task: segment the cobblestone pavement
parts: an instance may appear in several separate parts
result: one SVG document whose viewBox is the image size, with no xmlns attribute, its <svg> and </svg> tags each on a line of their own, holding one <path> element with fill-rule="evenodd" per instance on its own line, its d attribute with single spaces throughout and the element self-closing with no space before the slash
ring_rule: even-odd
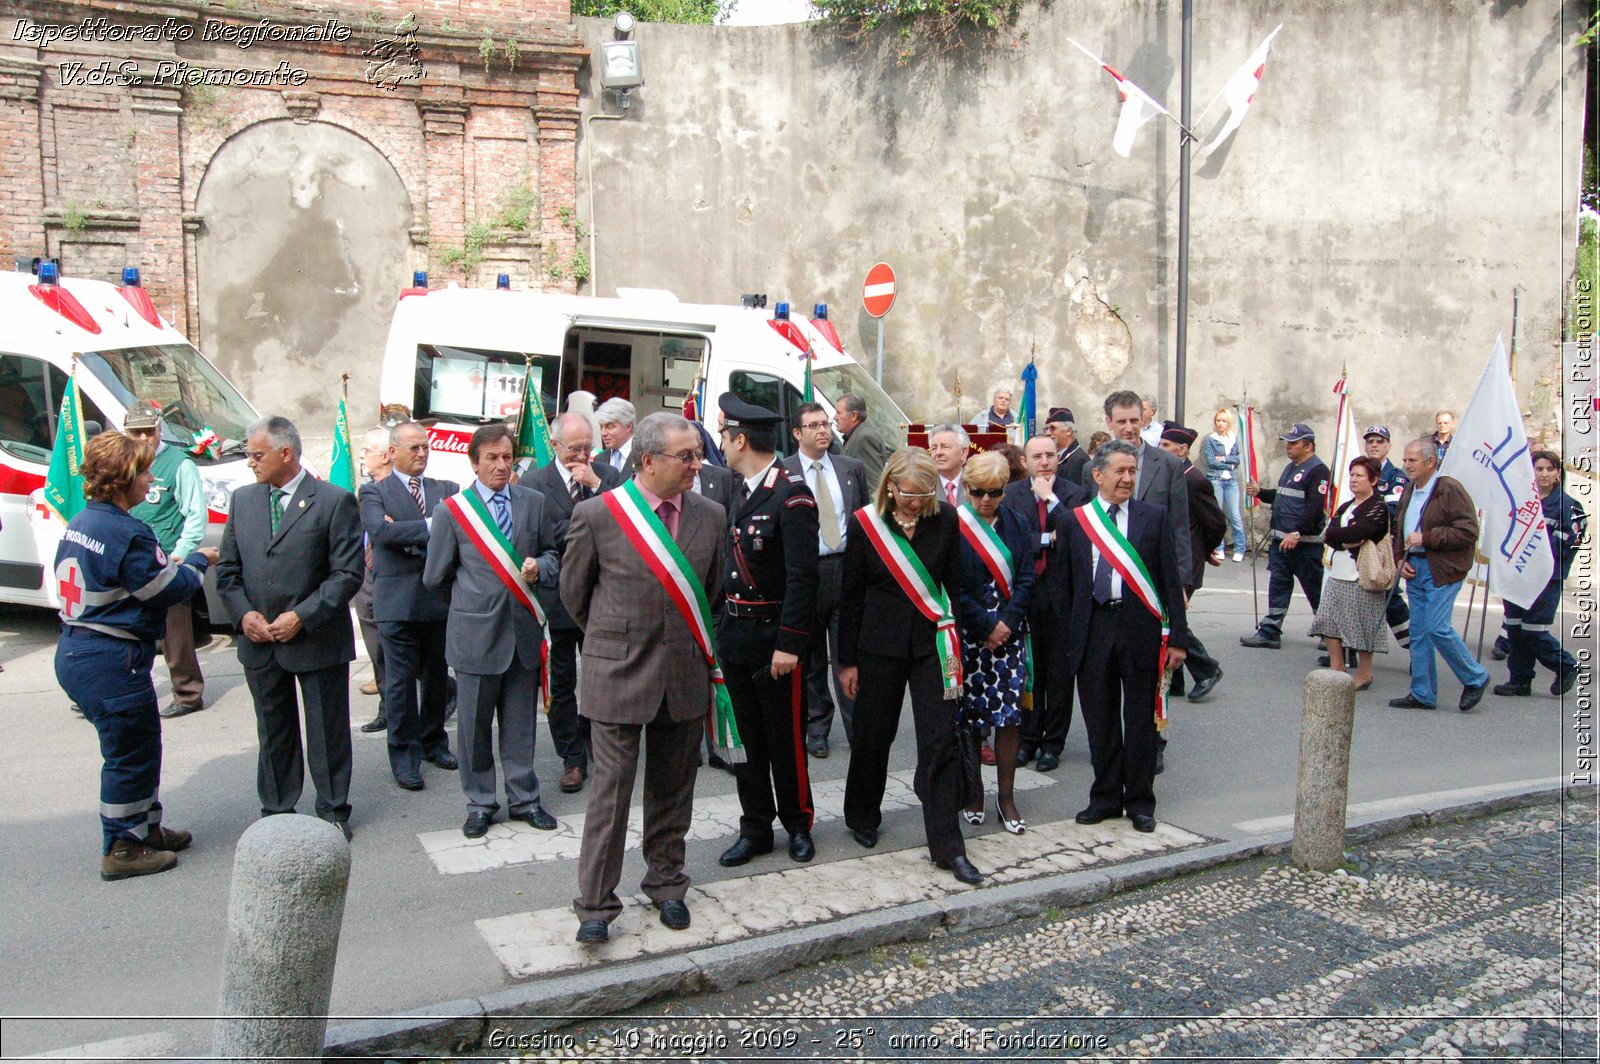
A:
<svg viewBox="0 0 1600 1064">
<path fill-rule="evenodd" d="M 1415 829 L 1353 850 L 1346 867 L 1329 875 L 1296 871 L 1281 858 L 1266 858 L 1141 889 L 1098 904 L 990 931 L 958 934 L 804 969 L 734 992 L 649 1004 L 630 1016 L 553 1031 L 526 1058 L 633 1058 L 1044 1059 L 1066 1057 L 1093 1059 L 1597 1059 L 1596 885 L 1597 819 L 1593 801 L 1525 808 L 1473 821 Z"/>
</svg>

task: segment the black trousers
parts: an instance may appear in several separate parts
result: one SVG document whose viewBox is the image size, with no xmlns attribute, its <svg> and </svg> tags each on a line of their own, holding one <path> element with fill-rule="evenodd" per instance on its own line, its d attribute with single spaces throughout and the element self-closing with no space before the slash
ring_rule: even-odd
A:
<svg viewBox="0 0 1600 1064">
<path fill-rule="evenodd" d="M 1269 585 L 1268 590 L 1268 611 L 1260 623 L 1260 633 L 1279 638 L 1290 605 L 1294 584 L 1298 582 L 1313 612 L 1319 608 L 1323 576 L 1322 556 L 1324 547 L 1321 543 L 1305 544 L 1288 551 L 1281 550 L 1281 541 L 1274 540 L 1269 549 L 1268 556 Z"/>
<path fill-rule="evenodd" d="M 316 792 L 316 815 L 333 822 L 349 820 L 351 809 L 348 799 L 352 762 L 349 714 L 349 664 L 342 663 L 317 670 L 292 674 L 274 664 L 244 669 L 255 707 L 259 738 L 258 789 L 263 816 L 294 812 L 303 788 L 305 767 L 309 767 Z M 301 709 L 306 723 L 302 762 Z M 298 684 L 301 704 L 297 706 L 296 685 Z"/>
<path fill-rule="evenodd" d="M 1220 672 L 1220 664 L 1208 652 L 1191 630 L 1188 650 L 1184 667 L 1174 672 L 1168 694 L 1178 696 L 1184 695 L 1186 688 L 1184 674 L 1185 668 L 1197 683 Z M 1187 589 L 1191 597 L 1196 589 Z"/>
<path fill-rule="evenodd" d="M 444 724 L 449 693 L 448 670 L 445 654 L 446 627 L 444 622 L 378 621 L 385 666 L 380 688 L 387 727 L 387 740 L 392 772 L 417 772 L 423 757 L 450 750 Z"/>
<path fill-rule="evenodd" d="M 1065 621 L 1051 610 L 1030 610 L 1030 632 L 1035 660 L 1035 679 L 1032 711 L 1023 715 L 1020 747 L 1029 752 L 1047 752 L 1061 756 L 1071 726 L 1075 683 L 1066 659 L 1066 636 Z"/>
<path fill-rule="evenodd" d="M 852 830 L 877 830 L 882 821 L 881 803 L 886 785 L 889 755 L 898 727 L 903 700 L 909 686 L 917 750 L 914 790 L 921 803 L 930 857 L 946 862 L 967 852 L 959 826 L 960 771 L 955 722 L 960 702 L 944 699 L 939 659 L 931 650 L 925 657 L 906 659 L 861 652 L 853 739 L 844 800 L 845 821 Z"/>
<path fill-rule="evenodd" d="M 550 641 L 550 663 L 551 706 L 548 716 L 548 723 L 555 750 L 562 760 L 564 768 L 579 767 L 587 772 L 590 722 L 579 715 L 577 698 L 578 656 L 583 644 L 583 633 L 580 628 L 550 628 Z"/>
<path fill-rule="evenodd" d="M 1104 815 L 1154 815 L 1153 784 L 1157 734 L 1154 717 L 1159 665 L 1158 644 L 1136 647 L 1122 634 L 1122 611 L 1096 608 L 1091 611 L 1086 650 L 1077 677 L 1094 773 L 1088 808 Z M 1142 605 L 1130 601 L 1123 609 L 1143 609 Z"/>
<path fill-rule="evenodd" d="M 839 603 L 842 578 L 842 554 L 819 557 L 816 608 L 812 630 L 812 643 L 803 661 L 807 710 L 806 733 L 808 737 L 827 739 L 831 731 L 836 701 L 829 687 L 830 673 L 837 698 L 838 711 L 847 741 L 852 741 L 854 700 L 844 695 L 838 678 L 840 610 Z"/>
<path fill-rule="evenodd" d="M 803 678 L 800 666 L 777 681 L 770 676 L 770 665 L 761 668 L 757 678 L 755 667 L 746 662 L 728 663 L 724 670 L 726 687 L 732 701 L 735 718 L 747 760 L 734 767 L 741 807 L 740 836 L 764 846 L 773 840 L 773 820 L 777 817 L 790 834 L 811 832 L 814 812 L 804 740 Z"/>
</svg>

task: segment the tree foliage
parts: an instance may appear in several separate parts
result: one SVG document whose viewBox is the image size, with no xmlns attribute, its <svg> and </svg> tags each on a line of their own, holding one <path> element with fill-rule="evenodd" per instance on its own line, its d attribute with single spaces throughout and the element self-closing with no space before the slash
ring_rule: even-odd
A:
<svg viewBox="0 0 1600 1064">
<path fill-rule="evenodd" d="M 897 29 L 903 38 L 918 39 L 937 52 L 955 46 L 962 32 L 973 29 L 991 31 L 1004 30 L 1015 21 L 1023 0 L 811 0 L 812 7 L 822 21 L 841 27 L 850 37 L 861 37 L 885 26 Z"/>
<path fill-rule="evenodd" d="M 571 11 L 574 16 L 589 16 L 611 19 L 619 11 L 627 11 L 641 22 L 658 22 L 700 24 L 713 24 L 726 15 L 736 4 L 738 0 L 572 0 Z"/>
</svg>

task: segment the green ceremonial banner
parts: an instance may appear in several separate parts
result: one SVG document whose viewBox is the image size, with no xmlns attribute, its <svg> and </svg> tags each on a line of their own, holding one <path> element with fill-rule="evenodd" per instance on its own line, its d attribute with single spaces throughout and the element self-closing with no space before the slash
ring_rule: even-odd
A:
<svg viewBox="0 0 1600 1064">
<path fill-rule="evenodd" d="M 549 425 L 543 408 L 540 390 L 543 373 L 530 363 L 527 367 L 523 391 L 523 400 L 517 428 L 516 459 L 533 458 L 535 468 L 541 468 L 555 459 Z"/>
<path fill-rule="evenodd" d="M 341 397 L 335 427 L 332 459 L 328 475 L 328 482 L 353 492 L 356 487 L 356 480 L 353 448 L 351 441 L 346 402 Z"/>
<path fill-rule="evenodd" d="M 64 523 L 71 521 L 86 505 L 81 467 L 85 452 L 85 439 L 78 391 L 75 378 L 76 362 L 69 378 L 60 407 L 51 459 L 43 492 L 43 500 Z"/>
</svg>

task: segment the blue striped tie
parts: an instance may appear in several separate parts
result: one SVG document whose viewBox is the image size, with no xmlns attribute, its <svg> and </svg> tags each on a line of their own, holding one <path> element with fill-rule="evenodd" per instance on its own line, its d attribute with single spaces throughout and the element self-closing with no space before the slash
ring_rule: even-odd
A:
<svg viewBox="0 0 1600 1064">
<path fill-rule="evenodd" d="M 495 521 L 501 532 L 509 541 L 512 537 L 513 528 L 507 495 L 503 492 L 497 492 L 491 498 L 494 507 Z"/>
</svg>

